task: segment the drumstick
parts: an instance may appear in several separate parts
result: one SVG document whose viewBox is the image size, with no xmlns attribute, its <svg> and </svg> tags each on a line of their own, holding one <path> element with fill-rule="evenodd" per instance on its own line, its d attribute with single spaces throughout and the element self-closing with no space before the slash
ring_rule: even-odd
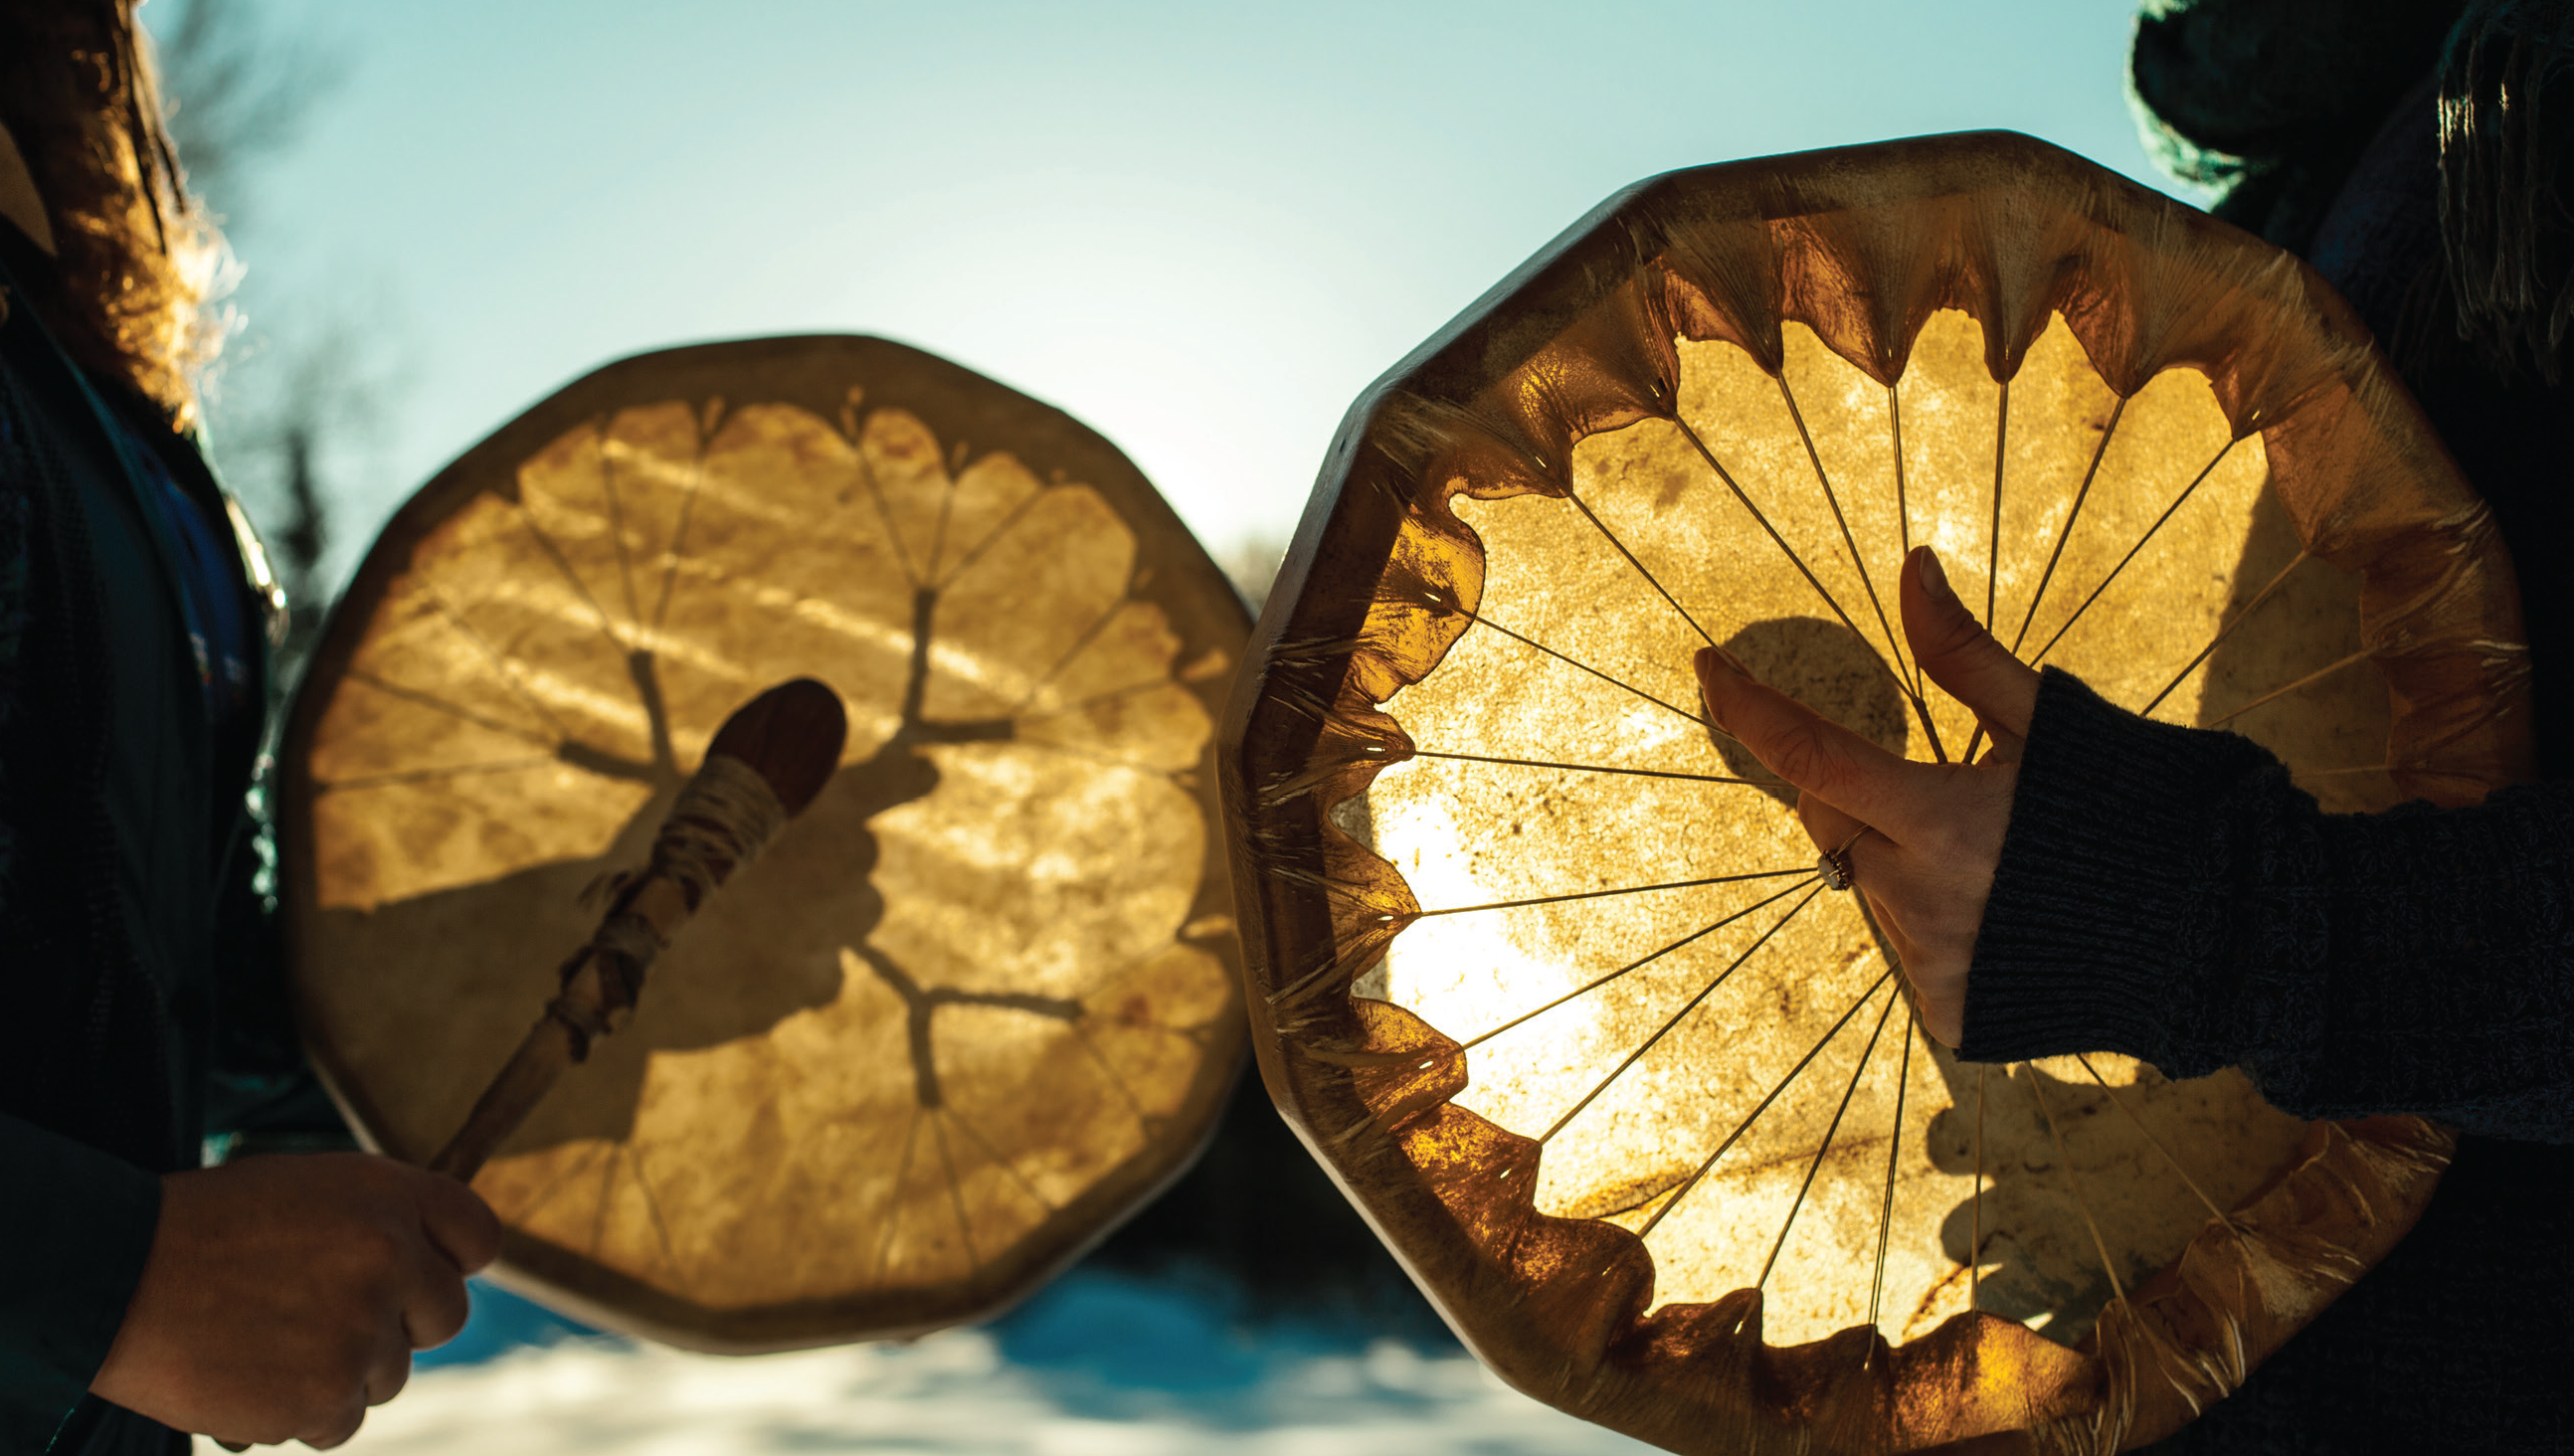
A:
<svg viewBox="0 0 2574 1456">
<path fill-rule="evenodd" d="M 470 1182 L 495 1149 L 520 1126 L 568 1066 L 586 1059 L 592 1041 L 627 1024 L 652 960 L 713 890 L 758 852 L 785 821 L 807 807 L 837 767 L 847 726 L 839 697 L 818 681 L 799 679 L 771 688 L 735 712 L 714 734 L 702 765 L 682 789 L 659 830 L 645 867 L 611 880 L 613 898 L 596 933 L 560 967 L 561 991 L 479 1099 L 464 1125 L 428 1168 Z"/>
</svg>

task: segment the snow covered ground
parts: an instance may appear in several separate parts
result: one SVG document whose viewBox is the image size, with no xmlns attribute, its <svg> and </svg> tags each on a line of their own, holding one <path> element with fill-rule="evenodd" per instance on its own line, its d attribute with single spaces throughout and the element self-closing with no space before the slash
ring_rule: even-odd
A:
<svg viewBox="0 0 2574 1456">
<path fill-rule="evenodd" d="M 940 1333 L 908 1345 L 857 1346 L 744 1359 L 695 1355 L 607 1337 L 568 1334 L 532 1307 L 478 1289 L 478 1320 L 449 1363 L 426 1363 L 399 1400 L 375 1412 L 345 1451 L 361 1456 L 729 1456 L 848 1451 L 884 1456 L 1163 1456 L 1220 1451 L 1229 1456 L 1622 1456 L 1652 1449 L 1552 1411 L 1507 1389 L 1452 1345 L 1427 1349 L 1353 1328 L 1242 1322 L 1218 1288 L 1078 1269 L 991 1327 Z"/>
</svg>

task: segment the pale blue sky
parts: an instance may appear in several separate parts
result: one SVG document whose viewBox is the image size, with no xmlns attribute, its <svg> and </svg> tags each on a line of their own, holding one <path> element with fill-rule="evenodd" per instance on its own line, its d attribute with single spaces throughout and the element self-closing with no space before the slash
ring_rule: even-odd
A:
<svg viewBox="0 0 2574 1456">
<path fill-rule="evenodd" d="M 1594 202 L 1626 182 L 1680 165 L 1976 126 L 2026 130 L 2151 181 L 2120 93 L 2128 11 L 2114 0 L 1819 0 L 1675 4 L 878 4 L 844 0 L 254 0 L 273 27 L 312 35 L 346 58 L 346 76 L 304 144 L 237 205 L 254 332 L 333 302 L 379 333 L 378 363 L 394 380 L 374 448 L 344 461 L 343 567 L 389 509 L 449 458 L 560 385 L 613 358 L 674 343 L 782 332 L 876 332 L 929 348 L 1073 412 L 1127 450 L 1215 551 L 1292 524 L 1340 414 L 1365 384 Z"/>
<path fill-rule="evenodd" d="M 334 565 L 344 572 L 387 513 L 445 462 L 561 385 L 614 358 L 675 343 L 786 332 L 880 333 L 935 351 L 1071 411 L 1127 450 L 1217 553 L 1293 525 L 1338 419 L 1366 384 L 1607 193 L 1663 169 L 1782 151 L 1983 126 L 2026 130 L 2151 182 L 2120 92 L 2129 15 L 2119 0 L 1721 0 L 1674 4 L 876 4 L 853 0 L 248 0 L 269 26 L 339 53 L 346 73 L 305 142 L 236 199 L 249 324 L 229 387 L 246 398 L 321 318 L 355 322 L 372 336 L 350 364 L 380 382 L 377 431 L 329 460 L 345 498 Z M 981 1450 L 1608 1450 L 1625 1444 L 1507 1397 L 1455 1359 L 1424 1366 L 1456 1388 L 1376 1397 L 1354 1358 L 1310 1361 L 1277 1378 L 1308 1425 L 1208 1434 L 1187 1407 L 1137 1425 L 1068 1414 L 974 1333 L 900 1350 L 790 1357 L 764 1385 L 751 1365 L 725 1367 L 735 1404 L 695 1396 L 689 1449 L 738 1453 L 813 1445 L 816 1426 Z M 426 1373 L 353 1450 L 664 1450 L 681 1420 L 645 1397 L 685 1375 L 660 1351 L 625 1357 L 570 1346 L 501 1365 Z M 944 1386 L 904 1373 L 913 1355 L 982 1361 Z M 856 1364 L 819 1387 L 812 1360 Z"/>
</svg>

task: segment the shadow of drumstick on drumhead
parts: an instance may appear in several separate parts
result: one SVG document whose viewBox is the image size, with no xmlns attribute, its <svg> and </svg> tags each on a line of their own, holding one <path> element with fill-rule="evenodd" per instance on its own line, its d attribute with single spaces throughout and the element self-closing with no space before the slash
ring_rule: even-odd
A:
<svg viewBox="0 0 2574 1456">
<path fill-rule="evenodd" d="M 763 692 L 730 715 L 711 737 L 701 766 L 682 787 L 642 868 L 613 874 L 598 885 L 608 904 L 595 931 L 558 971 L 559 990 L 482 1092 L 465 1122 L 428 1166 L 469 1183 L 568 1069 L 583 1060 L 597 1040 L 626 1027 L 656 959 L 711 895 L 753 860 L 785 823 L 806 808 L 834 769 L 846 741 L 846 716 L 837 694 L 821 683 L 801 676 Z"/>
<path fill-rule="evenodd" d="M 631 1135 L 649 1061 L 655 1053 L 700 1049 L 767 1032 L 791 1014 L 831 1004 L 843 991 L 845 948 L 872 965 L 902 970 L 868 939 L 885 917 L 885 898 L 871 880 L 880 849 L 870 821 L 936 790 L 939 770 L 921 750 L 927 745 L 1007 740 L 1013 731 L 1009 719 L 938 723 L 921 712 L 932 652 L 935 592 L 919 592 L 895 729 L 865 759 L 836 768 L 803 813 L 784 826 L 767 852 L 707 898 L 649 974 L 630 1028 L 595 1041 L 588 1059 L 561 1078 L 503 1149 L 517 1155 L 583 1139 L 625 1140 Z M 373 912 L 379 930 L 425 945 L 430 970 L 468 1014 L 414 1028 L 422 1069 L 437 1089 L 421 1099 L 404 1142 L 386 1150 L 417 1160 L 438 1148 L 555 988 L 555 964 L 595 928 L 602 905 L 595 891 L 605 877 L 642 866 L 680 789 L 675 769 L 609 765 L 656 784 L 606 852 L 592 859 L 545 865 L 477 884 L 384 905 Z M 435 947 L 453 926 L 490 916 L 509 916 L 532 924 L 527 961 L 513 966 L 435 965 Z M 927 1058 L 926 1036 L 913 1054 Z"/>
</svg>

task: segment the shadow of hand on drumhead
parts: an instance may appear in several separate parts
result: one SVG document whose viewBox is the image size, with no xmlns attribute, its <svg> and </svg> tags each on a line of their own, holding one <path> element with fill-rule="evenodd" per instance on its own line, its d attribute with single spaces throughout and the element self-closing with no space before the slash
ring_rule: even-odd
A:
<svg viewBox="0 0 2574 1456">
<path fill-rule="evenodd" d="M 924 593 L 896 728 L 867 758 L 840 766 L 803 814 L 787 823 L 763 854 L 710 895 L 650 968 L 630 1026 L 594 1042 L 588 1061 L 568 1071 L 500 1152 L 505 1158 L 584 1139 L 629 1139 L 654 1054 L 701 1049 L 767 1033 L 789 1016 L 833 1004 L 853 966 L 863 966 L 905 1003 L 918 1096 L 926 1107 L 941 1101 L 928 1032 L 937 1005 L 974 1001 L 1070 1019 L 1080 1007 L 1042 997 L 974 994 L 924 984 L 871 938 L 885 917 L 886 898 L 874 881 L 881 845 L 872 820 L 933 793 L 940 777 L 924 746 L 1008 740 L 1015 730 L 1009 718 L 939 723 L 923 716 L 935 595 Z M 656 786 L 604 852 L 593 859 L 555 863 L 378 907 L 376 931 L 414 949 L 386 989 L 380 1034 L 401 1042 L 410 1076 L 369 1120 L 387 1132 L 387 1151 L 418 1162 L 443 1143 L 554 993 L 560 960 L 589 938 L 601 912 L 604 877 L 643 865 L 679 789 L 678 774 L 601 760 L 624 776 L 649 777 Z M 477 958 L 452 928 L 496 921 L 528 927 L 526 959 L 498 966 Z"/>
<path fill-rule="evenodd" d="M 865 760 L 840 767 L 803 815 L 788 824 L 762 857 L 713 894 L 652 966 L 631 1025 L 594 1043 L 589 1060 L 566 1074 L 502 1151 L 509 1156 L 588 1137 L 623 1140 L 631 1133 L 648 1062 L 654 1053 L 698 1049 L 768 1032 L 789 1015 L 830 1004 L 843 991 L 842 947 L 861 948 L 884 917 L 885 899 L 871 879 L 880 847 L 869 820 L 934 790 L 939 775 L 910 735 L 898 734 Z M 439 1146 L 554 993 L 557 963 L 587 938 L 602 908 L 594 887 L 604 876 L 641 865 L 678 790 L 668 782 L 647 798 L 608 849 L 596 858 L 542 865 L 492 880 L 383 905 L 373 912 L 378 931 L 416 947 L 388 998 L 405 1009 L 387 1017 L 386 1032 L 408 1043 L 419 1089 L 377 1119 L 399 1141 L 386 1150 L 417 1160 Z M 467 951 L 441 952 L 450 926 L 496 919 L 528 926 L 525 957 L 510 965 L 490 965 Z"/>
<path fill-rule="evenodd" d="M 1948 1049 L 1922 1037 L 1949 1092 L 1950 1107 L 1932 1116 L 1928 1129 L 1931 1160 L 1943 1173 L 1971 1174 L 1976 1170 L 1978 1072 L 1984 1099 L 1983 1200 L 1964 1199 L 1941 1221 L 1940 1249 L 1957 1267 L 1925 1307 L 1925 1314 L 1961 1303 L 1970 1286 L 1986 1312 L 2032 1323 L 2055 1339 L 2078 1339 L 2112 1291 L 2090 1248 L 2073 1238 L 2083 1227 L 2080 1210 L 2065 1192 L 2051 1142 L 2024 1080 L 2029 1072 L 1959 1063 Z M 1912 735 L 1906 695 L 1871 642 L 1837 620 L 1792 616 L 1751 623 L 1722 644 L 1758 679 L 1896 754 L 1906 754 Z M 1710 733 L 1728 768 L 1793 810 L 1799 790 L 1767 768 L 1738 739 Z M 2086 1121 L 2100 1109 L 2092 1087 L 2051 1089 L 2058 1116 L 2079 1115 Z M 1869 915 L 1869 930 L 1888 966 L 1901 964 L 1894 948 Z M 1932 1320 L 1899 1313 L 1906 1337 L 1925 1332 Z M 1979 1246 L 1981 1275 L 1970 1280 L 1966 1263 Z"/>
<path fill-rule="evenodd" d="M 2086 1333 L 2113 1291 L 2088 1240 L 2082 1208 L 2070 1193 L 2052 1138 L 2027 1079 L 2044 1074 L 2024 1064 L 2005 1066 L 1958 1062 L 1949 1049 L 1924 1038 L 1950 1094 L 1951 1106 L 1933 1115 L 1927 1132 L 1932 1163 L 1945 1173 L 1982 1176 L 1982 1195 L 1963 1198 L 1947 1213 L 1939 1228 L 1940 1250 L 1958 1266 L 1948 1282 L 1987 1313 L 2027 1323 L 2049 1338 L 2069 1345 Z M 2050 1081 L 2045 1093 L 2057 1118 L 2079 1118 L 2085 1128 L 2108 1109 L 2097 1088 Z M 1979 1277 L 1968 1277 L 1969 1259 L 1980 1265 Z"/>
<path fill-rule="evenodd" d="M 1754 622 L 1728 638 L 1722 645 L 1762 682 L 1892 752 L 1904 755 L 1911 735 L 1905 693 L 1867 641 L 1839 622 L 1813 617 L 1790 617 Z M 1762 763 L 1742 742 L 1711 728 L 1710 736 L 1729 772 L 1754 781 L 1767 794 L 1794 809 L 1800 791 Z"/>
</svg>

